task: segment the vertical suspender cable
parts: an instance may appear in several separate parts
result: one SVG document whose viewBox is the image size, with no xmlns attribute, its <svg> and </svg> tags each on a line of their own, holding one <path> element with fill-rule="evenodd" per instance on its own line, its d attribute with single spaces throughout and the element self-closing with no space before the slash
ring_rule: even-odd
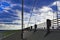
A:
<svg viewBox="0 0 60 40">
<path fill-rule="evenodd" d="M 22 27 L 21 35 L 21 39 L 23 40 L 23 24 L 24 26 L 23 21 L 23 8 L 24 0 L 22 0 L 22 8 L 21 19 L 22 19 L 21 22 L 21 29 Z"/>
<path fill-rule="evenodd" d="M 37 21 L 36 19 L 37 15 L 35 15 L 35 16 L 35 24 L 38 24 L 36 23 Z"/>
<path fill-rule="evenodd" d="M 56 9 L 57 21 L 57 28 L 58 26 L 58 12 L 57 1 L 56 4 Z"/>
<path fill-rule="evenodd" d="M 54 27 L 54 23 L 55 17 L 54 19 L 55 14 L 54 16 L 54 11 L 52 11 L 53 15 L 52 26 L 53 27 Z"/>
<path fill-rule="evenodd" d="M 32 12 L 31 12 L 29 20 L 27 24 L 27 28 L 28 27 L 32 16 Z M 34 7 L 36 4 L 37 0 L 35 0 L 33 4 L 33 6 L 31 10 L 33 11 Z"/>
</svg>

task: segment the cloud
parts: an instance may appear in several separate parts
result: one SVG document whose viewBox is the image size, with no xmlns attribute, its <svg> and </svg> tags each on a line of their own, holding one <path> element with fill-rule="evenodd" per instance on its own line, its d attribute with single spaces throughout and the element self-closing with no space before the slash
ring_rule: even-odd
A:
<svg viewBox="0 0 60 40">
<path fill-rule="evenodd" d="M 10 22 L 2 22 L 3 24 L 0 24 L 0 30 L 17 30 L 21 29 L 21 20 L 14 20 L 16 21 Z M 19 17 L 19 19 L 21 18 L 20 14 L 21 16 L 21 11 L 19 12 L 20 11 L 16 11 Z M 19 23 L 19 25 L 15 24 L 17 25 L 12 25 L 15 23 Z M 12 24 L 5 24 L 6 23 L 14 23 Z"/>
<path fill-rule="evenodd" d="M 60 11 L 60 1 L 56 1 L 52 3 L 51 6 L 57 6 L 59 11 Z"/>
<path fill-rule="evenodd" d="M 60 1 L 56 1 L 52 3 L 52 6 L 58 4 L 59 6 L 60 4 L 59 5 L 60 2 Z"/>
<path fill-rule="evenodd" d="M 44 6 L 40 9 L 38 10 L 41 12 L 47 12 L 53 10 L 51 8 L 47 6 Z"/>
<path fill-rule="evenodd" d="M 12 25 L 4 24 L 0 24 L 0 30 L 20 30 L 21 29 L 21 25 Z"/>
<path fill-rule="evenodd" d="M 11 2 L 11 7 L 18 6 L 22 8 L 22 4 L 12 4 Z M 26 5 L 24 5 L 24 9 L 25 8 L 29 9 L 32 8 Z"/>
<path fill-rule="evenodd" d="M 39 24 L 40 20 L 40 15 L 38 14 L 33 13 L 31 17 L 31 19 L 30 16 L 32 14 L 30 13 L 24 12 L 24 27 L 27 27 L 32 26 L 36 23 L 35 22 Z M 20 19 L 21 18 L 21 11 L 17 10 L 16 11 L 18 15 Z M 30 20 L 29 22 L 29 17 L 30 19 Z M 21 21 L 22 20 L 20 20 L 20 21 Z M 29 24 L 28 25 L 28 23 L 29 23 Z"/>
<path fill-rule="evenodd" d="M 52 20 L 53 19 L 53 15 L 55 15 L 55 13 L 53 13 L 53 9 L 47 6 L 43 6 L 43 7 L 36 10 L 35 8 L 33 11 L 34 12 L 39 15 L 40 13 L 40 17 L 38 17 L 43 23 L 43 20 L 50 19 Z M 37 20 L 38 20 L 38 19 L 37 18 Z"/>
<path fill-rule="evenodd" d="M 33 23 L 34 26 L 35 22 L 36 20 L 36 24 L 40 24 L 46 22 L 46 19 L 50 19 L 51 20 L 56 19 L 56 12 L 54 12 L 54 10 L 50 7 L 51 5 L 54 6 L 56 4 L 54 3 L 49 6 L 43 6 L 42 8 L 34 9 L 32 10 L 34 11 L 30 11 L 34 14 L 33 15 L 30 21 L 32 23 Z M 60 4 L 59 0 L 57 4 L 60 5 L 59 2 Z M 58 8 L 59 10 L 60 6 L 58 6 Z M 34 18 L 35 18 L 35 19 L 34 20 Z M 30 25 L 31 25 L 31 24 L 30 23 Z"/>
<path fill-rule="evenodd" d="M 46 22 L 46 19 L 50 19 L 53 20 L 53 14 L 55 19 L 56 17 L 56 12 L 53 12 L 53 9 L 48 6 L 44 6 L 41 8 L 35 9 L 34 7 L 33 11 L 29 11 L 32 12 L 32 17 L 31 15 L 30 23 L 29 20 L 31 13 L 24 12 L 24 26 L 25 28 L 31 26 L 32 25 L 33 26 L 36 22 L 36 24 L 40 24 Z M 0 29 L 11 30 L 16 30 L 21 29 L 21 12 L 20 10 L 16 10 L 16 12 L 20 20 L 16 20 L 11 23 L 19 23 L 20 25 L 13 25 L 1 24 L 0 25 L 4 27 L 1 27 Z M 3 11 L 7 12 L 9 11 L 5 11 L 8 10 L 10 10 L 10 8 L 5 8 L 6 10 Z M 16 4 L 12 4 L 11 7 L 16 6 Z M 25 5 L 23 6 L 26 8 L 31 8 Z M 22 7 L 22 5 L 18 5 L 21 7 Z M 55 5 L 55 3 L 52 4 Z M 29 24 L 27 23 L 29 22 Z"/>
</svg>

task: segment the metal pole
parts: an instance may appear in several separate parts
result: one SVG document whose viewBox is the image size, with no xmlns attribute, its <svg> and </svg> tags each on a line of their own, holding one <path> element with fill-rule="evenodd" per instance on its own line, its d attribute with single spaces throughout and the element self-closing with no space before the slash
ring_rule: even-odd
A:
<svg viewBox="0 0 60 40">
<path fill-rule="evenodd" d="M 58 23 L 58 12 L 57 1 L 56 3 L 56 8 L 57 20 L 57 28 L 59 26 Z"/>
<path fill-rule="evenodd" d="M 24 0 L 22 0 L 22 11 L 21 18 L 22 18 L 21 22 L 22 22 L 21 26 L 22 30 L 21 35 L 21 39 L 23 40 L 23 24 L 24 26 L 23 21 L 23 8 Z"/>
</svg>

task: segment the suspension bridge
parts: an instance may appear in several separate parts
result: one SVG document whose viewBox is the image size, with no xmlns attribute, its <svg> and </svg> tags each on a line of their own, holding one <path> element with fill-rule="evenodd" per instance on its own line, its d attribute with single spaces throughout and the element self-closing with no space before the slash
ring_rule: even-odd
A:
<svg viewBox="0 0 60 40">
<path fill-rule="evenodd" d="M 46 26 L 47 25 L 45 21 L 44 23 L 41 24 L 37 24 L 37 21 L 36 21 L 37 19 L 35 18 L 35 21 L 34 23 L 33 26 L 30 25 L 30 22 L 33 15 L 33 12 L 31 12 L 29 18 L 27 25 L 26 27 L 24 26 L 24 0 L 22 0 L 22 5 L 21 6 L 22 6 L 22 11 L 21 11 L 21 25 L 19 23 L 18 26 L 19 28 L 16 27 L 17 25 L 15 25 L 15 24 L 17 24 L 17 23 L 14 24 L 14 22 L 12 23 L 13 20 L 13 18 L 7 22 L 11 22 L 11 23 L 5 23 L 7 19 L 4 21 L 4 23 L 0 25 L 4 25 L 3 27 L 0 28 L 0 30 L 7 30 L 8 29 L 8 30 L 21 30 L 19 32 L 17 32 L 12 35 L 11 35 L 5 38 L 2 38 L 2 40 L 20 40 L 21 39 L 21 40 L 59 40 L 60 38 L 59 38 L 60 37 L 60 30 L 57 30 L 57 29 L 60 29 L 60 11 L 58 10 L 58 3 L 56 2 L 56 15 L 54 14 L 54 11 L 52 11 L 53 12 L 53 19 L 51 20 L 51 25 L 53 25 L 51 26 L 52 27 L 50 31 L 52 32 L 48 33 L 48 35 L 45 37 L 47 31 L 46 29 L 47 29 L 47 26 Z M 33 11 L 38 2 L 37 0 L 34 0 L 34 2 L 31 9 L 31 11 Z M 6 24 L 12 24 L 12 26 L 11 25 L 9 25 L 9 27 L 7 27 L 8 25 L 6 25 L 6 29 L 5 28 L 4 26 L 5 26 L 4 23 Z M 13 15 L 13 17 L 15 16 L 16 18 L 17 16 L 15 16 L 17 14 Z M 43 28 L 41 29 L 41 27 L 40 26 L 43 25 Z M 2 9 L 0 9 L 0 11 L 2 11 Z M 16 20 L 20 20 L 20 19 L 16 19 Z M 9 4 L 7 6 L 10 6 Z M 15 29 L 14 29 L 14 26 L 15 26 Z M 2 4 L 4 4 L 4 2 Z M 40 12 L 38 12 L 39 14 Z M 15 18 L 14 19 L 15 20 Z M 46 19 L 46 20 L 48 20 Z M 14 24 L 14 26 L 13 25 Z M 50 10 L 51 11 L 51 10 Z M 7 12 L 7 11 L 6 12 Z M 8 14 L 7 14 L 8 15 Z M 6 16 L 6 15 L 5 15 Z M 55 15 L 55 16 L 54 16 Z M 55 17 L 56 17 L 56 18 Z M 12 21 L 11 20 L 12 20 Z M 49 23 L 50 24 L 50 23 Z M 11 27 L 10 27 L 11 26 Z M 46 28 L 45 27 L 46 27 Z M 36 32 L 35 32 L 36 31 Z"/>
</svg>

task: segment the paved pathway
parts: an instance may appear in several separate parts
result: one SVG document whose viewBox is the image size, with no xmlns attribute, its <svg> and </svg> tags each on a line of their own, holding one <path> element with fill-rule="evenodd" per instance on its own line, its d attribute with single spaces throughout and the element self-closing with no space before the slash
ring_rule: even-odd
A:
<svg viewBox="0 0 60 40">
<path fill-rule="evenodd" d="M 24 38 L 28 38 L 25 40 L 60 40 L 60 31 L 54 31 L 49 34 L 45 37 L 46 31 L 40 30 L 38 30 L 38 31 L 34 33 L 35 32 L 32 32 L 28 31 L 30 32 L 25 32 L 24 34 Z M 21 40 L 21 32 L 18 32 L 6 38 L 2 39 L 3 40 Z"/>
</svg>

